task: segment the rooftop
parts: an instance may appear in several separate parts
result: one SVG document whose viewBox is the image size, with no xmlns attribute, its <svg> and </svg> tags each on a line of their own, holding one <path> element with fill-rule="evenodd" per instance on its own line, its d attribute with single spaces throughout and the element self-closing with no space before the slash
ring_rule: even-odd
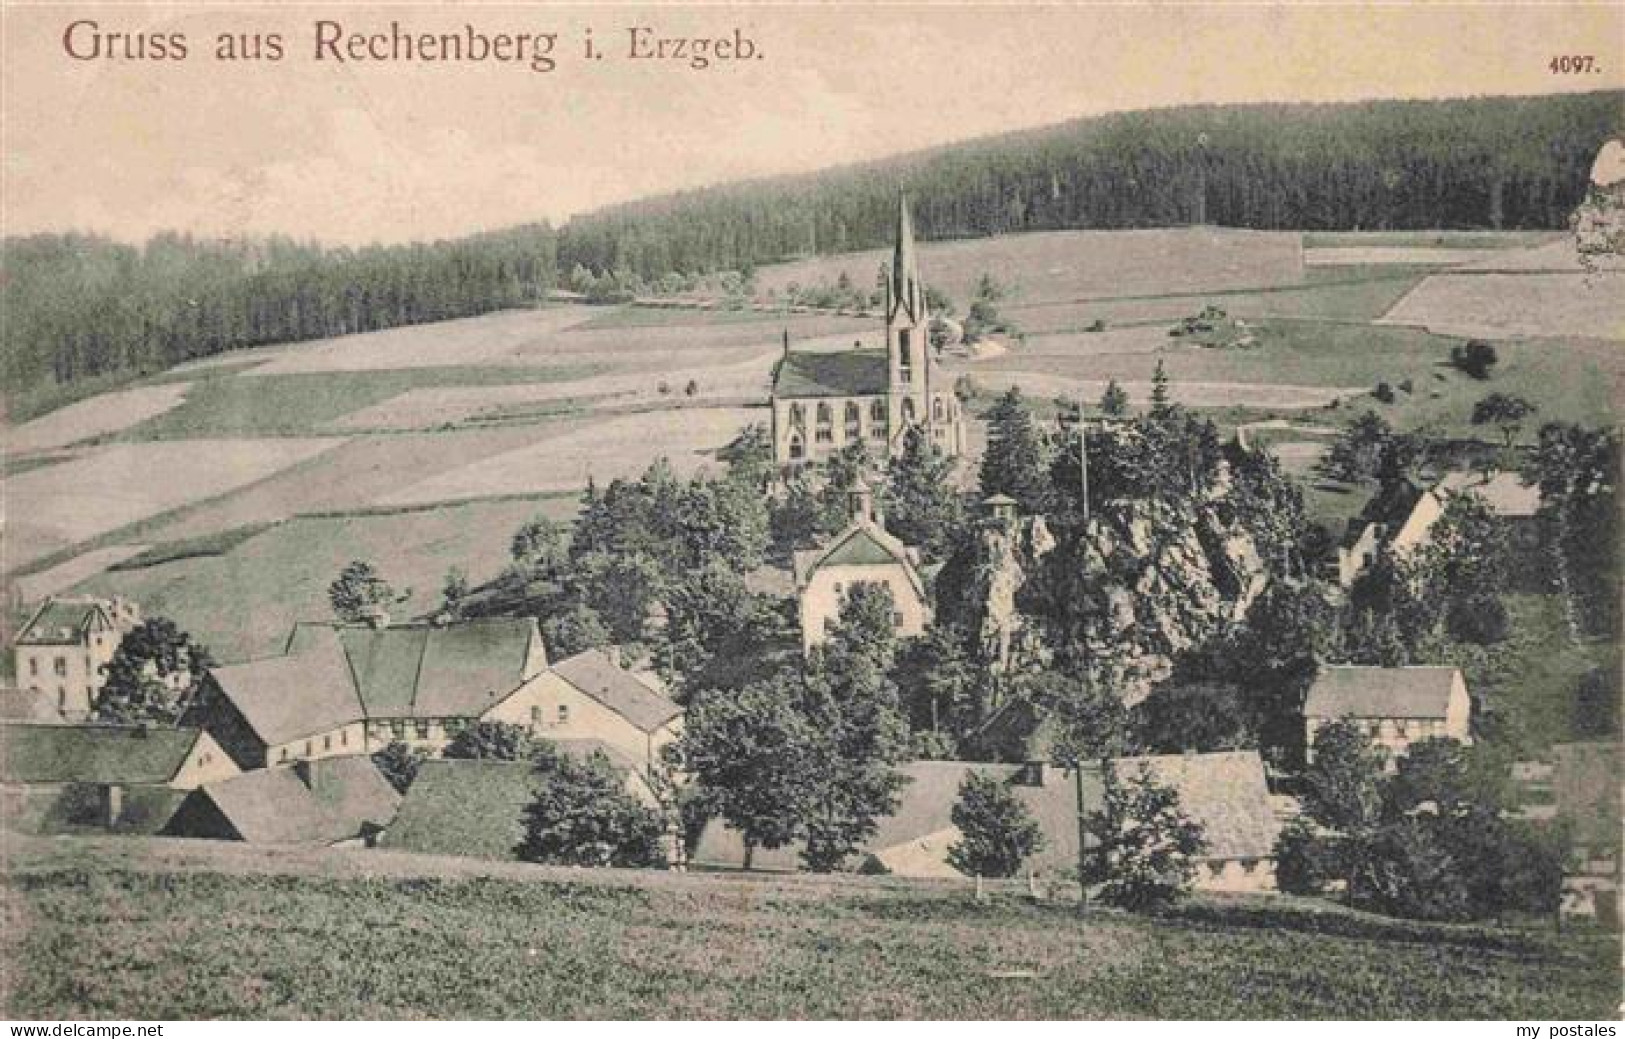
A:
<svg viewBox="0 0 1625 1039">
<path fill-rule="evenodd" d="M 243 840 L 258 843 L 328 844 L 358 836 L 369 827 L 385 827 L 394 817 L 401 798 L 367 756 L 325 758 L 293 766 L 256 770 L 202 787 L 193 795 L 208 799 Z M 312 779 L 308 783 L 302 774 L 307 770 Z"/>
<path fill-rule="evenodd" d="M 31 783 L 166 784 L 178 773 L 202 734 L 198 729 L 98 725 L 0 724 L 0 779 L 8 783 Z"/>
<path fill-rule="evenodd" d="M 1499 471 L 1486 475 L 1480 472 L 1453 472 L 1443 477 L 1435 490 L 1447 493 L 1472 493 L 1481 497 L 1496 515 L 1507 518 L 1529 518 L 1536 514 L 1540 506 L 1540 491 L 1538 486 L 1526 485 L 1519 473 Z"/>
<path fill-rule="evenodd" d="M 1443 666 L 1418 666 L 1390 668 L 1355 666 L 1323 666 L 1309 691 L 1304 710 L 1305 716 L 1321 718 L 1376 718 L 1443 719 L 1446 715 L 1452 690 L 1460 675 L 1458 668 Z"/>
<path fill-rule="evenodd" d="M 554 664 L 551 670 L 570 685 L 623 717 L 642 732 L 652 732 L 681 715 L 683 708 L 660 693 L 652 689 L 630 672 L 619 666 L 602 650 L 591 649 Z"/>
<path fill-rule="evenodd" d="M 885 351 L 865 349 L 833 352 L 790 352 L 783 357 L 776 367 L 773 392 L 777 397 L 852 397 L 885 395 L 889 388 L 888 358 Z"/>
<path fill-rule="evenodd" d="M 102 603 L 93 599 L 51 598 L 40 606 L 25 624 L 16 641 L 18 645 L 77 645 L 85 632 L 99 626 L 110 628 L 114 626 Z"/>
</svg>

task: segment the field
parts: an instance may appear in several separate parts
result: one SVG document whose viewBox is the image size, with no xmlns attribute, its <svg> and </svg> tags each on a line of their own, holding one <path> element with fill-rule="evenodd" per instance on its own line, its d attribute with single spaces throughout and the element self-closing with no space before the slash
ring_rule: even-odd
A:
<svg viewBox="0 0 1625 1039">
<path fill-rule="evenodd" d="M 933 1018 L 1055 1019 L 1154 1018 L 1613 1019 L 1619 995 L 1619 942 L 1595 933 L 1433 926 L 1395 922 L 1290 899 L 1203 899 L 1157 919 L 1036 902 L 1005 893 L 976 904 L 963 884 L 909 884 L 880 878 L 585 872 L 360 850 L 303 852 L 132 838 L 11 843 L 5 881 L 4 956 L 31 969 L 6 973 L 0 1012 L 11 1018 Z"/>
<path fill-rule="evenodd" d="M 438 605 L 444 574 L 450 565 L 461 565 L 471 574 L 493 576 L 507 561 L 507 546 L 513 532 L 526 520 L 539 513 L 568 517 L 575 511 L 575 498 L 526 498 L 364 514 L 297 518 L 253 534 L 221 555 L 195 556 L 135 569 L 110 570 L 79 584 L 80 591 L 101 594 L 120 592 L 141 602 L 145 611 L 171 617 L 205 643 L 223 660 L 235 661 L 279 652 L 294 621 L 331 619 L 325 589 L 345 564 L 358 558 L 373 562 L 398 591 L 412 593 L 396 610 L 401 619 L 426 613 Z"/>
<path fill-rule="evenodd" d="M 414 587 L 406 612 L 430 609 L 446 569 L 462 565 L 477 582 L 495 574 L 513 529 L 537 507 L 568 515 L 584 482 L 634 474 L 663 453 L 681 473 L 714 463 L 714 453 L 744 424 L 757 421 L 784 335 L 801 351 L 879 344 L 876 320 L 831 314 L 559 305 L 309 343 L 257 348 L 192 363 L 10 427 L 0 492 L 6 497 L 5 568 L 26 599 L 61 591 L 125 592 L 206 636 L 224 659 L 274 646 L 292 617 L 325 616 L 324 585 L 351 558 L 373 559 L 394 583 Z M 1617 292 L 1568 297 L 1582 283 L 1565 235 L 1475 232 L 1270 233 L 1197 228 L 1120 232 L 1063 232 L 925 244 L 921 272 L 964 307 L 984 271 L 1011 289 L 999 308 L 1024 334 L 1001 350 L 945 359 L 952 373 L 971 377 L 977 403 L 1014 384 L 1046 408 L 1054 396 L 1096 400 L 1111 378 L 1142 403 L 1159 360 L 1173 379 L 1173 396 L 1230 428 L 1242 421 L 1278 419 L 1334 428 L 1370 407 L 1406 429 L 1426 425 L 1457 435 L 1485 435 L 1467 421 L 1474 401 L 1495 389 L 1530 398 L 1538 418 L 1604 423 L 1616 417 L 1623 384 Z M 1461 331 L 1505 320 L 1547 330 L 1544 336 L 1495 337 L 1501 361 L 1489 382 L 1469 380 L 1444 364 Z M 760 290 L 833 281 L 843 270 L 865 283 L 883 254 L 871 251 L 762 268 Z M 1209 348 L 1167 335 L 1172 325 L 1215 304 L 1253 338 L 1248 348 Z M 1291 469 L 1307 476 L 1326 436 L 1288 431 L 1270 438 Z M 1333 520 L 1359 507 L 1360 495 L 1310 487 L 1315 512 Z M 1369 392 L 1380 380 L 1398 388 L 1394 404 L 1380 404 Z"/>
</svg>

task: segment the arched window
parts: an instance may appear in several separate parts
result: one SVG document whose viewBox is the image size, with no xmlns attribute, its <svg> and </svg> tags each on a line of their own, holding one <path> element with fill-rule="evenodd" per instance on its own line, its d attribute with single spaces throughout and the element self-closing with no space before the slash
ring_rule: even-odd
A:
<svg viewBox="0 0 1625 1039">
<path fill-rule="evenodd" d="M 805 454 L 804 443 L 799 433 L 790 435 L 788 447 L 789 457 L 791 461 L 799 461 L 803 459 Z"/>
<path fill-rule="evenodd" d="M 883 398 L 872 401 L 870 408 L 870 418 L 872 423 L 885 423 L 887 420 L 887 409 L 885 400 Z"/>
<path fill-rule="evenodd" d="M 933 407 L 933 417 L 934 421 L 939 422 L 945 421 L 945 407 L 942 399 L 939 397 L 934 400 Z"/>
<path fill-rule="evenodd" d="M 861 420 L 861 409 L 856 401 L 848 401 L 845 407 L 845 423 L 850 426 L 855 426 L 860 424 Z"/>
<path fill-rule="evenodd" d="M 902 418 L 905 423 L 910 423 L 914 422 L 916 416 L 913 398 L 905 397 L 902 404 Z"/>
<path fill-rule="evenodd" d="M 827 402 L 820 402 L 817 406 L 817 423 L 821 426 L 826 426 L 832 423 L 832 412 L 830 406 Z"/>
<path fill-rule="evenodd" d="M 798 403 L 794 403 L 790 405 L 789 414 L 789 423 L 793 426 L 800 426 L 804 425 L 805 419 L 805 413 L 802 405 Z"/>
</svg>

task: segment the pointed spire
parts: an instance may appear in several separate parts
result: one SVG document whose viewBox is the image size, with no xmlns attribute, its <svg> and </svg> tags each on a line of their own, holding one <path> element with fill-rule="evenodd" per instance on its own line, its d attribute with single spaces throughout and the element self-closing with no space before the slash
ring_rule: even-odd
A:
<svg viewBox="0 0 1625 1039">
<path fill-rule="evenodd" d="M 906 195 L 899 192 L 896 236 L 890 281 L 891 293 L 890 305 L 894 308 L 906 307 L 911 317 L 917 321 L 924 317 L 924 299 L 917 266 L 911 216 Z"/>
</svg>

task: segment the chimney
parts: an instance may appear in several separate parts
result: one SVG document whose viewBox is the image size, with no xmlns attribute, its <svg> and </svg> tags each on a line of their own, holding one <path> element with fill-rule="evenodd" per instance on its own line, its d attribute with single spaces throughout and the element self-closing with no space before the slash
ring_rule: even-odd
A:
<svg viewBox="0 0 1625 1039">
<path fill-rule="evenodd" d="M 124 800 L 124 788 L 117 784 L 105 784 L 100 787 L 100 814 L 102 823 L 107 830 L 115 829 L 123 814 Z"/>
<path fill-rule="evenodd" d="M 307 788 L 313 790 L 317 789 L 319 768 L 316 762 L 309 759 L 299 759 L 292 766 L 296 775 Z"/>
</svg>

